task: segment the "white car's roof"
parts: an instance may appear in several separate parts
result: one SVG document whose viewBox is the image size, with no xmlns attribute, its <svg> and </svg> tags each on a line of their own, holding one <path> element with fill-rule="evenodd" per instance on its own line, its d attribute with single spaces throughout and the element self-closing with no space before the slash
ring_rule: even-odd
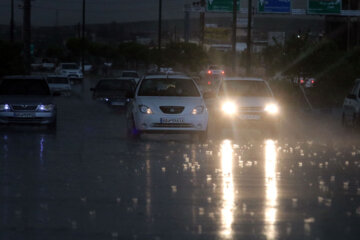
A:
<svg viewBox="0 0 360 240">
<path fill-rule="evenodd" d="M 227 81 L 264 81 L 264 80 L 260 78 L 246 77 L 225 77 L 224 80 Z"/>
</svg>

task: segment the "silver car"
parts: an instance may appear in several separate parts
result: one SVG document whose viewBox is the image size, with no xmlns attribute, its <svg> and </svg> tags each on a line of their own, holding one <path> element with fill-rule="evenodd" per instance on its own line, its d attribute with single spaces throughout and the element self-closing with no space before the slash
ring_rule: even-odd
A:
<svg viewBox="0 0 360 240">
<path fill-rule="evenodd" d="M 57 111 L 47 82 L 44 77 L 30 76 L 10 76 L 3 78 L 0 84 L 0 124 L 17 123 L 23 123 L 46 124 L 51 129 L 56 129 L 56 121 Z"/>
</svg>

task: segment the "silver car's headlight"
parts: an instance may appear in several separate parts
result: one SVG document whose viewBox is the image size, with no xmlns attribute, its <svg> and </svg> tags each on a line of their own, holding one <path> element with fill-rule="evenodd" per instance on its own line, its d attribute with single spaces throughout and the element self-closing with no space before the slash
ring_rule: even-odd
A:
<svg viewBox="0 0 360 240">
<path fill-rule="evenodd" d="M 0 104 L 0 111 L 9 111 L 11 109 L 9 104 Z"/>
<path fill-rule="evenodd" d="M 195 107 L 192 111 L 193 116 L 194 115 L 201 114 L 204 112 L 205 107 L 203 106 L 199 106 Z"/>
<path fill-rule="evenodd" d="M 237 107 L 235 103 L 233 102 L 228 101 L 223 103 L 221 108 L 224 113 L 228 115 L 232 115 L 236 113 L 237 111 Z"/>
<path fill-rule="evenodd" d="M 46 112 L 53 111 L 55 107 L 55 105 L 53 104 L 49 104 L 45 105 L 41 104 L 42 105 L 38 105 L 37 110 L 37 111 L 41 111 Z"/>
<path fill-rule="evenodd" d="M 143 105 L 139 105 L 139 109 L 141 113 L 148 114 L 152 114 L 153 113 L 151 109 L 152 108 L 147 107 L 149 106 Z"/>
<path fill-rule="evenodd" d="M 274 115 L 279 113 L 279 108 L 277 104 L 271 103 L 272 104 L 268 104 L 266 105 L 264 110 L 268 113 Z"/>
</svg>

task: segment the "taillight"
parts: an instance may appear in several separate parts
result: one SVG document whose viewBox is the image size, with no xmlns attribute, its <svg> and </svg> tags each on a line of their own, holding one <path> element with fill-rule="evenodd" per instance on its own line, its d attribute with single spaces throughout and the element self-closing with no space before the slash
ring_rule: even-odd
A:
<svg viewBox="0 0 360 240">
<path fill-rule="evenodd" d="M 211 85 L 211 81 L 208 81 L 208 85 Z"/>
<path fill-rule="evenodd" d="M 208 74 L 212 74 L 212 71 L 210 70 L 208 70 Z"/>
<path fill-rule="evenodd" d="M 223 71 L 221 71 L 221 74 L 224 75 L 226 73 Z"/>
<path fill-rule="evenodd" d="M 313 80 L 310 82 L 313 84 L 316 82 Z"/>
<path fill-rule="evenodd" d="M 302 79 L 300 80 L 300 84 L 304 84 L 305 81 Z"/>
</svg>

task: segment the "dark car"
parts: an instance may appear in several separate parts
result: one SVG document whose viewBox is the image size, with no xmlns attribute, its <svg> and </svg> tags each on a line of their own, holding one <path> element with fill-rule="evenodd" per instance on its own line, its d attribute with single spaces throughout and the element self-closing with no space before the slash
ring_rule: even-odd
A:
<svg viewBox="0 0 360 240">
<path fill-rule="evenodd" d="M 136 84 L 134 79 L 102 79 L 96 84 L 95 88 L 91 88 L 90 90 L 93 91 L 93 99 L 106 102 L 113 106 L 126 106 L 129 100 L 132 96 L 135 89 Z"/>
<path fill-rule="evenodd" d="M 0 84 L 0 123 L 4 124 L 13 123 L 24 123 L 45 124 L 52 129 L 56 128 L 56 115 L 57 117 L 56 105 L 54 104 L 51 92 L 47 82 L 45 78 L 41 76 L 10 76 L 3 78 Z"/>
</svg>

